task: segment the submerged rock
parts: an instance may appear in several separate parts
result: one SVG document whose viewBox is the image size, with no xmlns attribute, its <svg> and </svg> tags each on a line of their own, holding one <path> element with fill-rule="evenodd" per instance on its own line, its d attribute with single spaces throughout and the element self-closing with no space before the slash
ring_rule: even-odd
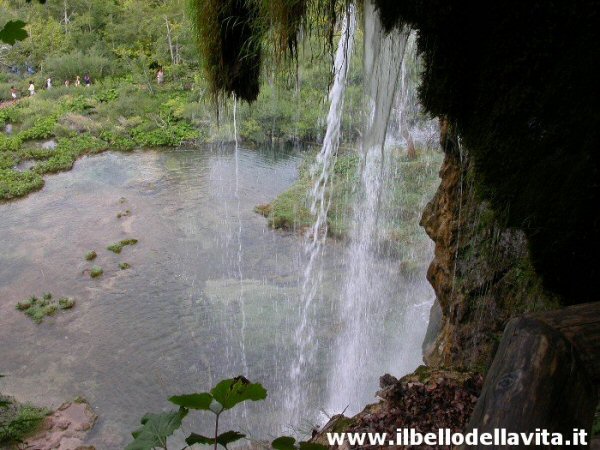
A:
<svg viewBox="0 0 600 450">
<path fill-rule="evenodd" d="M 57 145 L 57 141 L 53 139 L 50 140 L 46 141 L 45 141 L 41 143 L 41 148 L 44 149 L 48 150 L 52 150 L 56 149 Z"/>
<path fill-rule="evenodd" d="M 24 448 L 39 450 L 75 450 L 94 449 L 94 447 L 84 446 L 86 436 L 90 430 L 94 427 L 97 417 L 88 403 L 84 400 L 65 403 L 59 407 L 56 411 L 45 418 L 41 426 L 41 430 L 35 435 L 27 440 Z"/>
</svg>

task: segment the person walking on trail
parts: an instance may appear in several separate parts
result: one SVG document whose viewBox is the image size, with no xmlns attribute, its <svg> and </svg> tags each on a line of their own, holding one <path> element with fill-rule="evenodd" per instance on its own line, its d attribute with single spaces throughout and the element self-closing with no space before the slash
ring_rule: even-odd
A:
<svg viewBox="0 0 600 450">
<path fill-rule="evenodd" d="M 162 67 L 159 67 L 159 68 L 156 75 L 158 85 L 159 84 L 163 84 L 164 80 L 164 72 Z"/>
<path fill-rule="evenodd" d="M 79 87 L 81 84 L 80 76 L 78 75 L 76 76 L 75 85 L 77 87 Z"/>
<path fill-rule="evenodd" d="M 86 87 L 89 87 L 92 83 L 91 79 L 88 73 L 84 77 L 84 83 Z"/>
<path fill-rule="evenodd" d="M 11 86 L 11 95 L 12 99 L 17 99 L 18 95 L 18 93 L 17 89 L 13 86 Z"/>
<path fill-rule="evenodd" d="M 48 77 L 46 81 L 46 89 L 48 89 L 48 90 L 52 88 L 52 81 L 51 77 Z"/>
<path fill-rule="evenodd" d="M 30 80 L 28 89 L 30 96 L 34 96 L 36 92 L 35 91 L 35 86 L 33 81 L 31 81 Z"/>
<path fill-rule="evenodd" d="M 69 87 L 70 85 L 70 80 L 66 79 L 64 83 L 65 87 Z"/>
</svg>

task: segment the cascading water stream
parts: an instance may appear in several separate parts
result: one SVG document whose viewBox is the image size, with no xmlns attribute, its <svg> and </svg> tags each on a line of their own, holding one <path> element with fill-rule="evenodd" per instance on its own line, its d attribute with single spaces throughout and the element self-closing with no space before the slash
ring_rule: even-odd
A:
<svg viewBox="0 0 600 450">
<path fill-rule="evenodd" d="M 393 104 L 404 105 L 408 87 L 402 77 L 406 49 L 410 34 L 408 30 L 396 29 L 387 34 L 383 30 L 376 10 L 370 0 L 365 1 L 365 55 L 364 65 L 366 116 L 362 147 L 361 184 L 355 204 L 351 239 L 346 258 L 348 264 L 345 284 L 341 296 L 339 319 L 342 330 L 337 339 L 333 360 L 327 412 L 332 414 L 344 411 L 352 415 L 372 400 L 379 376 L 386 372 L 408 372 L 421 358 L 420 345 L 428 322 L 403 324 L 414 313 L 410 310 L 418 303 L 423 304 L 423 298 L 409 286 L 401 286 L 397 261 L 385 258 L 387 244 L 384 234 L 385 226 L 396 218 L 391 217 L 393 186 L 385 184 L 390 178 L 392 151 L 386 143 Z M 409 340 L 413 345 L 405 346 L 408 354 L 402 355 L 402 340 Z M 409 130 L 401 130 L 400 134 L 410 136 Z"/>
<path fill-rule="evenodd" d="M 317 267 L 319 257 L 327 235 L 327 216 L 330 204 L 328 193 L 336 155 L 339 147 L 344 97 L 350 60 L 353 49 L 356 26 L 356 8 L 351 4 L 343 20 L 342 31 L 335 57 L 333 84 L 329 94 L 330 106 L 327 118 L 327 129 L 322 148 L 311 171 L 316 180 L 310 193 L 311 205 L 311 213 L 316 217 L 312 228 L 307 232 L 304 249 L 307 259 L 303 279 L 299 318 L 299 322 L 294 335 L 297 356 L 292 363 L 290 371 L 290 388 L 286 397 L 287 410 L 289 414 L 290 423 L 297 425 L 305 410 L 305 397 L 303 388 L 308 381 L 306 380 L 307 368 L 312 367 L 316 351 L 315 334 L 313 320 L 314 308 L 313 304 L 322 280 L 322 273 Z"/>
<path fill-rule="evenodd" d="M 242 371 L 244 375 L 248 377 L 248 367 L 245 344 L 246 334 L 246 317 L 244 291 L 244 278 L 242 270 L 243 262 L 243 257 L 242 234 L 243 229 L 241 219 L 241 205 L 239 189 L 239 180 L 240 176 L 239 169 L 239 146 L 237 120 L 237 107 L 238 103 L 237 98 L 234 94 L 233 120 L 235 147 L 235 190 L 234 195 L 236 200 L 237 206 L 237 272 L 239 283 L 239 298 L 241 317 L 240 342 Z M 246 407 L 244 411 L 246 414 Z"/>
</svg>

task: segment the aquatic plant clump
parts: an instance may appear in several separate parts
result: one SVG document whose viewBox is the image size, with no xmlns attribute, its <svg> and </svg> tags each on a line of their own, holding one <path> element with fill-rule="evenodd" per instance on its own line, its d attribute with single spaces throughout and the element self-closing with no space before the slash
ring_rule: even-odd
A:
<svg viewBox="0 0 600 450">
<path fill-rule="evenodd" d="M 131 268 L 131 265 L 129 263 L 123 262 L 121 263 L 119 263 L 119 268 L 122 270 L 126 270 Z"/>
<path fill-rule="evenodd" d="M 85 260 L 90 261 L 96 259 L 97 255 L 98 254 L 94 251 L 88 251 L 85 256 Z"/>
<path fill-rule="evenodd" d="M 90 276 L 91 278 L 95 278 L 100 277 L 103 273 L 103 269 L 99 266 L 93 266 L 90 272 Z"/>
<path fill-rule="evenodd" d="M 59 309 L 62 310 L 72 309 L 76 303 L 72 298 L 63 297 L 58 300 L 58 302 L 54 301 L 51 293 L 45 293 L 40 300 L 37 296 L 33 296 L 22 302 L 17 303 L 16 307 L 19 311 L 23 311 L 28 316 L 36 323 L 41 323 L 45 317 L 54 315 Z"/>
<path fill-rule="evenodd" d="M 121 240 L 120 242 L 112 244 L 106 248 L 108 250 L 116 254 L 120 254 L 125 246 L 134 245 L 138 243 L 138 239 L 127 239 L 125 240 Z"/>
<path fill-rule="evenodd" d="M 74 300 L 70 298 L 64 297 L 59 299 L 58 303 L 59 307 L 59 309 L 63 310 L 72 309 L 75 305 L 75 300 Z"/>
<path fill-rule="evenodd" d="M 131 214 L 131 210 L 128 209 L 123 212 L 120 212 L 116 214 L 117 219 L 120 219 L 124 217 L 129 217 Z"/>
</svg>

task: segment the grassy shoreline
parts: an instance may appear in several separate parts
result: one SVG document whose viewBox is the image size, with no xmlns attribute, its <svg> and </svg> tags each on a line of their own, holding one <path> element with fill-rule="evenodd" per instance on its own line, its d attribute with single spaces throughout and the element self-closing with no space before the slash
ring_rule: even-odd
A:
<svg viewBox="0 0 600 450">
<path fill-rule="evenodd" d="M 415 255 L 427 255 L 426 247 L 430 245 L 430 241 L 419 224 L 422 211 L 435 192 L 440 180 L 438 174 L 442 159 L 442 153 L 429 149 L 421 149 L 412 157 L 407 157 L 403 150 L 394 151 L 393 162 L 396 169 L 390 176 L 394 178 L 390 184 L 391 191 L 388 196 L 394 209 L 391 215 L 394 219 L 379 224 L 378 229 L 381 252 L 398 259 L 403 270 L 409 272 L 429 263 L 428 259 L 418 260 Z M 353 209 L 356 205 L 356 189 L 360 184 L 360 157 L 357 151 L 350 148 L 344 148 L 336 158 L 329 195 L 331 201 L 327 221 L 327 231 L 329 236 L 336 239 L 346 239 L 350 231 Z M 314 218 L 310 212 L 309 195 L 313 182 L 310 172 L 310 167 L 315 158 L 314 154 L 307 157 L 299 170 L 298 180 L 289 188 L 270 202 L 256 206 L 254 211 L 266 217 L 270 228 L 296 232 L 302 232 L 313 224 Z"/>
<path fill-rule="evenodd" d="M 43 187 L 45 175 L 70 170 L 77 159 L 83 155 L 96 154 L 107 150 L 128 151 L 139 148 L 171 147 L 180 145 L 185 141 L 200 138 L 200 131 L 183 114 L 180 110 L 191 103 L 186 93 L 176 90 L 174 86 L 165 88 L 150 95 L 143 87 L 124 84 L 103 83 L 92 88 L 55 88 L 21 100 L 0 110 L 0 126 L 12 125 L 12 133 L 0 133 L 0 202 L 22 197 Z M 50 145 L 44 145 L 44 141 L 51 140 Z M 26 165 L 30 168 L 23 168 L 19 166 Z"/>
</svg>

